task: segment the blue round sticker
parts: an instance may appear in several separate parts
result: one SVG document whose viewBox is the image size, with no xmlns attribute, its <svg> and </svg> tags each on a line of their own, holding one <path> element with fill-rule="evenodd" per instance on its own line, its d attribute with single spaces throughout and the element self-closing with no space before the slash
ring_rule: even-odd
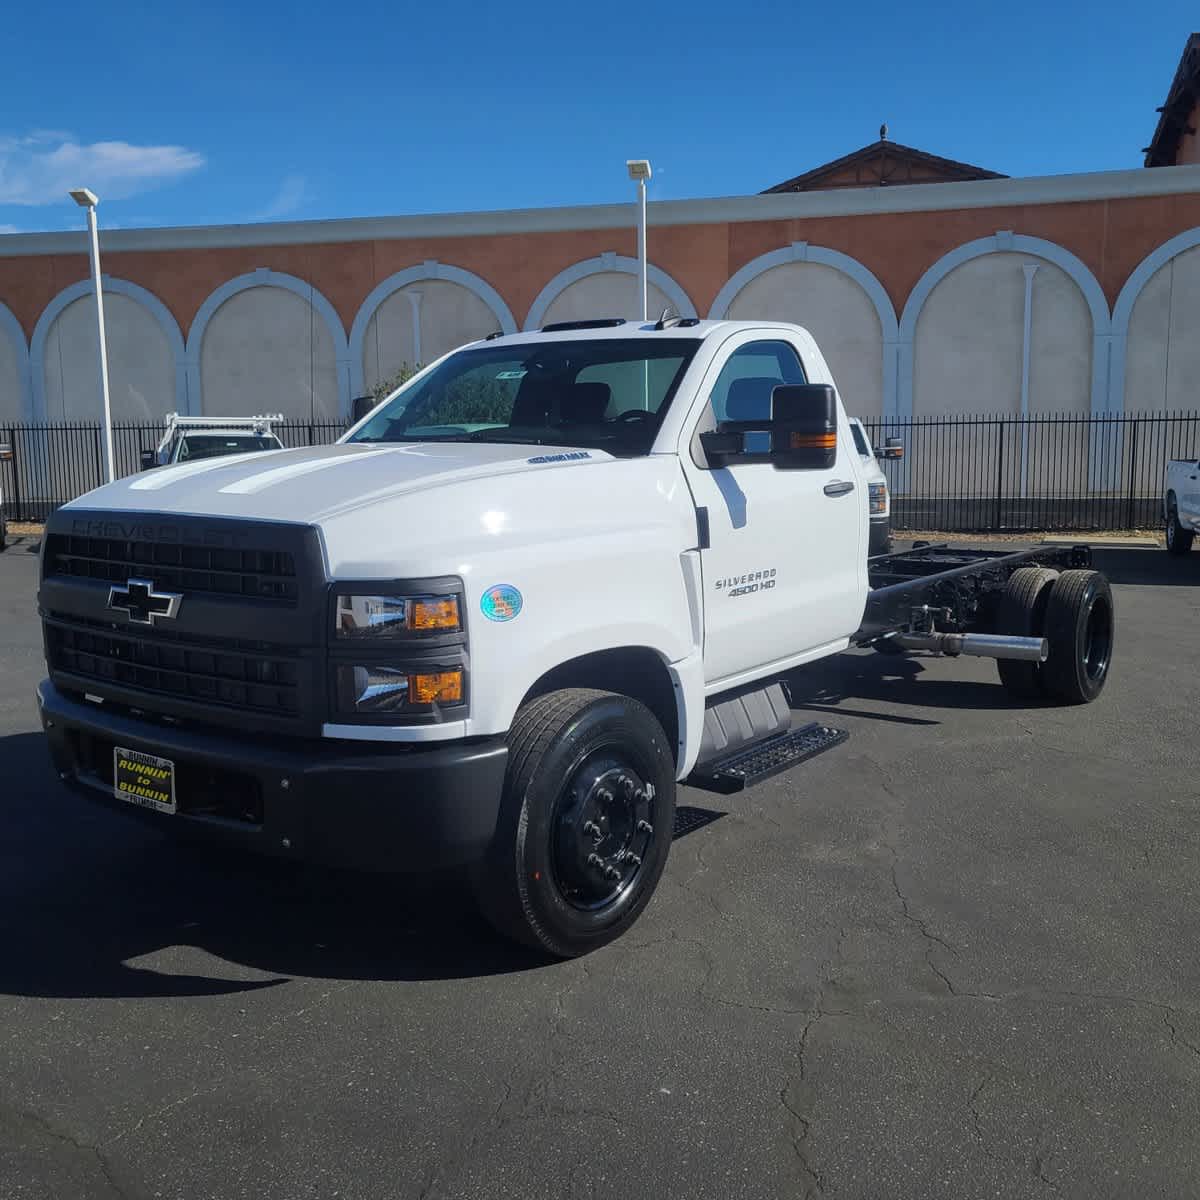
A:
<svg viewBox="0 0 1200 1200">
<path fill-rule="evenodd" d="M 481 598 L 481 609 L 487 619 L 498 622 L 510 621 L 519 615 L 523 605 L 522 593 L 514 586 L 506 584 L 492 586 L 484 592 Z"/>
</svg>

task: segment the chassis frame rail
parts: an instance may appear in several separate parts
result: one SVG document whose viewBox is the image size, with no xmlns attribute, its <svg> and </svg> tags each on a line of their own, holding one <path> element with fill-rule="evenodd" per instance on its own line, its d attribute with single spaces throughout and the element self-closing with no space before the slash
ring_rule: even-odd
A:
<svg viewBox="0 0 1200 1200">
<path fill-rule="evenodd" d="M 995 603 L 1012 573 L 1019 568 L 1036 565 L 1060 569 L 1089 568 L 1093 560 L 1087 545 L 1045 546 L 1014 552 L 997 550 L 956 548 L 938 543 L 868 559 L 869 592 L 863 622 L 851 641 L 859 646 L 914 627 L 914 611 L 937 609 L 942 615 L 939 628 L 950 631 L 1006 632 L 994 629 Z"/>
</svg>

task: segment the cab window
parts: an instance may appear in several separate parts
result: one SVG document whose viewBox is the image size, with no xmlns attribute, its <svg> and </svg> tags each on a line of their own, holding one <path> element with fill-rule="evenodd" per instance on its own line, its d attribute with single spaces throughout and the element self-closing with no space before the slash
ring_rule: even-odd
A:
<svg viewBox="0 0 1200 1200">
<path fill-rule="evenodd" d="M 779 384 L 803 384 L 807 382 L 798 354 L 790 344 L 784 341 L 763 341 L 750 343 L 734 351 L 721 371 L 711 392 L 710 401 L 716 421 L 737 421 L 764 420 L 770 417 L 772 391 Z"/>
</svg>

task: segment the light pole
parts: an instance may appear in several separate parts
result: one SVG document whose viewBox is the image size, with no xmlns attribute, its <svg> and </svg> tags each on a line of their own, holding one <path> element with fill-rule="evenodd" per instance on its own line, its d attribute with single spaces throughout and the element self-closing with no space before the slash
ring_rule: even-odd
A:
<svg viewBox="0 0 1200 1200">
<path fill-rule="evenodd" d="M 111 483 L 115 477 L 105 329 L 96 211 L 99 198 L 87 188 L 70 189 L 69 196 L 81 207 L 86 209 L 90 241 L 90 256 L 98 329 L 100 376 L 103 411 L 103 436 L 107 481 Z"/>
<path fill-rule="evenodd" d="M 647 214 L 647 192 L 646 185 L 652 174 L 651 165 L 648 160 L 627 160 L 627 168 L 630 179 L 638 183 L 639 195 L 638 242 L 639 280 L 641 303 L 641 318 L 644 322 L 648 317 L 647 245 L 646 240 Z"/>
</svg>

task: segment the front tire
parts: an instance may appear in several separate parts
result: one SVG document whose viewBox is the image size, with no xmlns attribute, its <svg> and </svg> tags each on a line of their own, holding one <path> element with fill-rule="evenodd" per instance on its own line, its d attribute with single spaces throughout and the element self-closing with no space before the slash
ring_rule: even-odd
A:
<svg viewBox="0 0 1200 1200">
<path fill-rule="evenodd" d="M 1176 503 L 1172 497 L 1168 505 L 1166 520 L 1166 549 L 1171 555 L 1181 556 L 1191 552 L 1194 538 L 1194 532 L 1182 526 L 1178 518 L 1178 511 Z"/>
<path fill-rule="evenodd" d="M 1089 703 L 1098 697 L 1106 682 L 1113 648 L 1114 614 L 1111 590 L 1107 579 L 1098 572 L 1087 570 L 1070 570 L 1062 573 L 1053 585 L 1047 602 L 1044 633 L 1049 642 L 1049 657 L 1043 668 L 1043 678 L 1048 694 L 1062 703 L 1075 704 Z"/>
<path fill-rule="evenodd" d="M 482 913 L 502 934 L 564 959 L 585 954 L 617 938 L 633 925 L 651 898 L 665 866 L 672 836 L 675 801 L 674 758 L 660 723 L 646 706 L 625 695 L 588 689 L 562 689 L 535 698 L 518 710 L 509 737 L 509 763 L 496 835 L 475 882 Z"/>
</svg>

